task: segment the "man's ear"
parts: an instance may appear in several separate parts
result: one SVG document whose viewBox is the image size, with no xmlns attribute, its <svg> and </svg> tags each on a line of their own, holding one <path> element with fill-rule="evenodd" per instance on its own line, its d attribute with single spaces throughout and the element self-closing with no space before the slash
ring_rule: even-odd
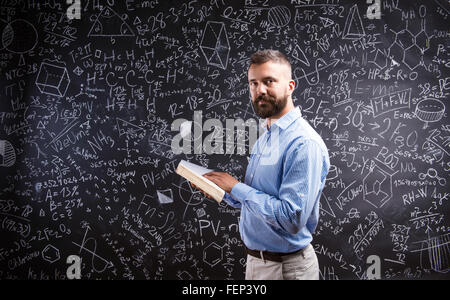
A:
<svg viewBox="0 0 450 300">
<path fill-rule="evenodd" d="M 296 85 L 295 81 L 291 79 L 288 84 L 289 84 L 289 93 L 292 94 L 295 89 L 295 85 Z"/>
</svg>

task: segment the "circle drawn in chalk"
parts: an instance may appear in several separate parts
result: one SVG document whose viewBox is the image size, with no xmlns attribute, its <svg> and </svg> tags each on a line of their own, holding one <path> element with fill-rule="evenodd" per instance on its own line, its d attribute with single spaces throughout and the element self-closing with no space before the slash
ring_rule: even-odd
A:
<svg viewBox="0 0 450 300">
<path fill-rule="evenodd" d="M 290 22 L 291 18 L 291 14 L 289 10 L 286 6 L 277 6 L 270 8 L 270 9 L 268 13 L 268 22 L 277 27 L 282 27 L 286 25 Z"/>
<path fill-rule="evenodd" d="M 416 108 L 415 113 L 419 120 L 426 122 L 435 122 L 440 121 L 445 111 L 445 106 L 443 102 L 437 99 L 432 98 L 428 98 L 423 100 L 422 100 L 417 104 Z"/>
<path fill-rule="evenodd" d="M 38 34 L 33 24 L 23 19 L 17 19 L 12 21 L 3 29 L 2 36 L 2 41 L 3 47 L 13 53 L 22 54 L 34 49 L 38 41 Z"/>
<path fill-rule="evenodd" d="M 10 45 L 14 37 L 14 33 L 11 27 L 10 26 L 9 27 L 7 22 L 1 19 L 0 20 L 0 34 L 1 39 L 0 50 L 2 50 L 6 48 L 6 47 Z"/>
<path fill-rule="evenodd" d="M 183 180 L 178 191 L 181 199 L 187 206 L 195 206 L 201 204 L 204 200 L 200 191 L 195 189 L 191 185 L 188 180 Z M 188 198 L 188 200 L 185 199 Z"/>
</svg>

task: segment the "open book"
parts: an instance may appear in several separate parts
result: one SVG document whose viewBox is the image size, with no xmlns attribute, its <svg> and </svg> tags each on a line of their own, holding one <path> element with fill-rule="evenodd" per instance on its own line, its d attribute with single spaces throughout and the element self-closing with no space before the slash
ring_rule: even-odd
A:
<svg viewBox="0 0 450 300">
<path fill-rule="evenodd" d="M 218 186 L 214 183 L 201 175 L 213 171 L 211 170 L 184 160 L 181 160 L 176 170 L 176 173 L 183 177 L 192 183 L 215 199 L 216 201 L 220 203 L 225 195 L 225 191 Z"/>
</svg>

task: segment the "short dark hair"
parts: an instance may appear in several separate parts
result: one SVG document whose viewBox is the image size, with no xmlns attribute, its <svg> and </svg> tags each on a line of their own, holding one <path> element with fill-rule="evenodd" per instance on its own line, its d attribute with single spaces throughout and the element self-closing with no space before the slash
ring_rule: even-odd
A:
<svg viewBox="0 0 450 300">
<path fill-rule="evenodd" d="M 284 54 L 277 50 L 269 49 L 265 49 L 267 50 L 260 50 L 252 54 L 250 58 L 250 66 L 253 64 L 257 64 L 257 65 L 265 63 L 269 61 L 272 61 L 278 63 L 282 63 L 288 65 L 291 69 L 291 65 L 288 59 Z"/>
</svg>

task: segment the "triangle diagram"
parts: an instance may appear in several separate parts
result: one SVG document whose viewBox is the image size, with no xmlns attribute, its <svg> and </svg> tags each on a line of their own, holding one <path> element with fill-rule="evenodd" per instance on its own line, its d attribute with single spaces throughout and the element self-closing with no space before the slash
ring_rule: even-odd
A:
<svg viewBox="0 0 450 300">
<path fill-rule="evenodd" d="M 310 66 L 310 63 L 302 49 L 301 49 L 299 45 L 296 45 L 295 49 L 293 50 L 292 55 L 294 58 L 298 60 L 304 64 L 308 66 Z"/>
<path fill-rule="evenodd" d="M 94 22 L 87 36 L 102 36 L 106 37 L 121 36 L 133 36 L 135 35 L 131 28 L 115 11 L 108 7 L 105 7 L 97 17 Z"/>
<path fill-rule="evenodd" d="M 139 17 L 137 16 L 136 16 L 134 21 L 133 24 L 133 25 L 137 25 L 142 23 Z"/>
<path fill-rule="evenodd" d="M 119 133 L 119 136 L 126 135 L 128 139 L 140 137 L 142 139 L 145 134 L 145 130 L 142 128 L 126 121 L 119 118 L 117 118 L 117 125 Z"/>
<path fill-rule="evenodd" d="M 171 189 L 168 189 L 164 190 L 157 190 L 157 194 L 159 203 L 162 204 L 166 204 L 173 203 L 173 196 L 172 191 Z"/>
<path fill-rule="evenodd" d="M 323 193 L 322 192 L 322 197 L 326 200 L 324 201 L 321 200 L 319 203 L 319 209 L 323 212 L 335 218 L 336 218 L 336 216 L 329 202 L 329 198 Z"/>
<path fill-rule="evenodd" d="M 361 18 L 358 9 L 357 5 L 356 4 L 351 7 L 348 17 L 347 15 L 347 17 L 345 25 L 343 32 L 343 39 L 358 39 L 364 36 L 365 32 Z"/>
<path fill-rule="evenodd" d="M 323 17 L 319 17 L 320 20 L 323 26 L 324 27 L 326 28 L 331 26 L 335 24 L 335 22 L 328 18 Z"/>
<path fill-rule="evenodd" d="M 26 65 L 26 64 L 23 54 L 21 54 L 20 57 L 18 66 L 22 66 Z"/>
<path fill-rule="evenodd" d="M 42 121 L 39 121 L 37 127 L 37 129 L 45 129 L 46 128 L 44 124 L 43 125 Z"/>
</svg>

